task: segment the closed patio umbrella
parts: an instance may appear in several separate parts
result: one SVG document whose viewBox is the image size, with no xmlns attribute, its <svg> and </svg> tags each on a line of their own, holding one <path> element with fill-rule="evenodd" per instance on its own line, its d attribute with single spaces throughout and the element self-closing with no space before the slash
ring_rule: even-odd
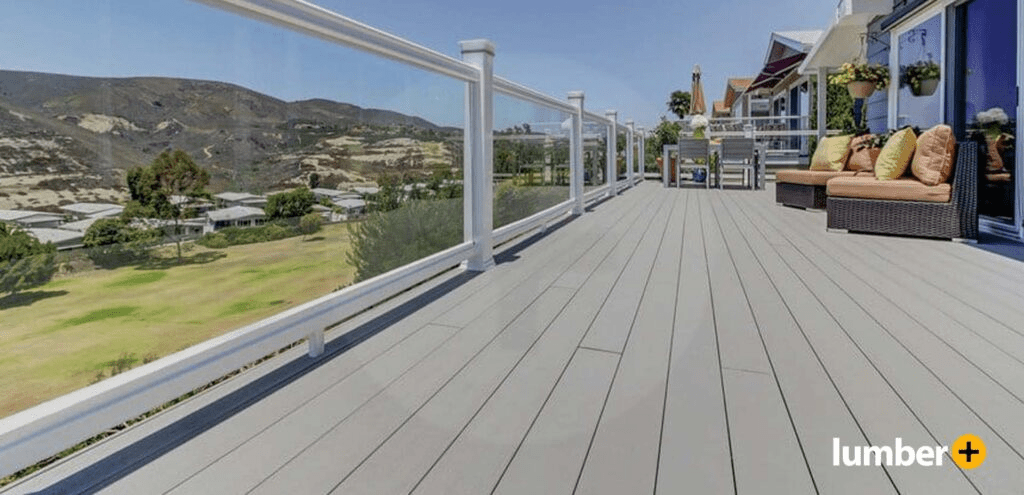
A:
<svg viewBox="0 0 1024 495">
<path fill-rule="evenodd" d="M 692 76 L 692 98 L 690 114 L 693 115 L 702 115 L 706 113 L 707 109 L 701 81 L 701 70 L 699 65 L 695 65 Z"/>
</svg>

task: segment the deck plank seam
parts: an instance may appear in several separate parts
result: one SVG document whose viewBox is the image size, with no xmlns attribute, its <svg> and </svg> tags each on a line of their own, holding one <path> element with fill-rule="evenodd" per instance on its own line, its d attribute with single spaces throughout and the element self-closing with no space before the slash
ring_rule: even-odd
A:
<svg viewBox="0 0 1024 495">
<path fill-rule="evenodd" d="M 621 357 L 622 353 L 617 351 L 605 349 L 595 348 L 595 347 L 579 345 L 577 348 L 583 350 L 606 353 L 617 355 Z"/>
</svg>

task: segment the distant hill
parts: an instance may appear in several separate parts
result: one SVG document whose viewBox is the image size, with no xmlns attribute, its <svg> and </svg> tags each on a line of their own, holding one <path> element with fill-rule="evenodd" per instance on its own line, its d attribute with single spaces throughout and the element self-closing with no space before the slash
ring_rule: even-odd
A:
<svg viewBox="0 0 1024 495">
<path fill-rule="evenodd" d="M 421 170 L 451 161 L 449 138 L 458 129 L 442 128 L 422 118 L 321 99 L 288 102 L 229 83 L 159 77 L 99 78 L 0 70 L 0 178 L 28 174 L 55 175 L 41 187 L 67 187 L 65 176 L 78 178 L 75 183 L 110 188 L 120 187 L 124 169 L 149 163 L 161 150 L 182 148 L 213 175 L 215 189 L 231 188 L 257 191 L 299 183 L 314 171 L 338 181 L 371 180 L 388 169 Z"/>
</svg>

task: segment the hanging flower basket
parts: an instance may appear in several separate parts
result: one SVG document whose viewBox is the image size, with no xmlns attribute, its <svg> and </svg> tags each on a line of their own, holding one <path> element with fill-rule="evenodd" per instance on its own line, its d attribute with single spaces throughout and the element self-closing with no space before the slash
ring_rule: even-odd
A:
<svg viewBox="0 0 1024 495">
<path fill-rule="evenodd" d="M 941 74 L 940 68 L 938 64 L 932 61 L 922 61 L 902 67 L 901 84 L 910 88 L 911 92 L 914 96 L 930 96 L 934 94 L 938 86 Z"/>
<path fill-rule="evenodd" d="M 877 89 L 884 89 L 887 85 L 889 77 L 888 67 L 878 64 L 873 65 L 863 64 L 844 63 L 836 74 L 829 77 L 829 83 L 834 84 L 845 84 L 852 98 L 867 98 Z"/>
<path fill-rule="evenodd" d="M 851 97 L 857 99 L 861 99 L 870 97 L 876 89 L 876 83 L 869 81 L 855 81 L 847 84 L 848 91 Z"/>
<path fill-rule="evenodd" d="M 930 96 L 934 94 L 937 89 L 939 82 L 939 78 L 931 78 L 920 81 L 920 90 L 915 92 L 915 96 Z"/>
</svg>

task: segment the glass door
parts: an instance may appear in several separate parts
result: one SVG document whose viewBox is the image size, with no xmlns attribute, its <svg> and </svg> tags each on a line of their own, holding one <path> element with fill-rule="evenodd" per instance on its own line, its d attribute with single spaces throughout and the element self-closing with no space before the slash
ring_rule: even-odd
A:
<svg viewBox="0 0 1024 495">
<path fill-rule="evenodd" d="M 984 157 L 979 177 L 979 214 L 1017 230 L 1019 226 L 1014 225 L 1015 203 L 1020 198 L 1015 188 L 1016 175 L 1022 172 L 1016 168 L 1017 104 L 1017 0 L 973 0 L 960 6 L 957 17 L 962 20 L 962 74 L 962 100 L 958 106 L 960 121 L 964 123 L 965 138 L 976 140 L 982 145 Z"/>
</svg>

